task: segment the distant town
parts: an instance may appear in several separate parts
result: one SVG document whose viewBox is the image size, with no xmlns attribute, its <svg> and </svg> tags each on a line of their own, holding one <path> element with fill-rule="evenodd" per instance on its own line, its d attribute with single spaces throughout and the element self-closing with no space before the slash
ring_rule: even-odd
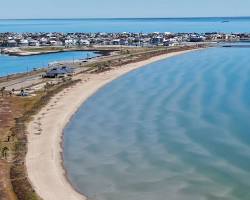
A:
<svg viewBox="0 0 250 200">
<path fill-rule="evenodd" d="M 141 46 L 145 47 L 156 46 L 177 46 L 184 43 L 195 42 L 210 42 L 233 41 L 246 41 L 250 40 L 250 33 L 246 34 L 238 34 L 234 33 L 230 34 L 213 32 L 211 33 L 197 34 L 199 33 L 169 33 L 171 32 L 160 33 L 156 32 L 152 33 L 130 33 L 124 32 L 122 33 L 0 33 L 0 45 L 1 49 L 5 48 L 14 47 L 22 47 L 55 46 L 60 46 L 69 47 L 82 46 L 105 45 L 113 45 L 136 46 Z"/>
</svg>

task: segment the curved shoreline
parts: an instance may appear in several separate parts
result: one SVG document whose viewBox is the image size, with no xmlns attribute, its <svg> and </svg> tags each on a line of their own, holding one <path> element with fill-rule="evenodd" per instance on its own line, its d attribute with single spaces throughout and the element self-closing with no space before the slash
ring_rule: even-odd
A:
<svg viewBox="0 0 250 200">
<path fill-rule="evenodd" d="M 63 132 L 64 128 L 83 103 L 100 89 L 107 84 L 127 73 L 152 63 L 158 61 L 171 57 L 183 54 L 195 50 L 184 51 L 176 52 L 153 57 L 149 59 L 135 63 L 129 64 L 113 69 L 110 71 L 98 74 L 84 74 L 78 76 L 82 81 L 74 86 L 66 89 L 54 96 L 49 102 L 34 118 L 28 125 L 27 129 L 28 131 L 28 151 L 26 157 L 26 165 L 29 179 L 38 195 L 44 200 L 54 200 L 58 199 L 63 200 L 87 200 L 87 197 L 81 194 L 72 186 L 67 177 L 66 171 L 63 166 L 62 154 L 63 150 Z"/>
</svg>

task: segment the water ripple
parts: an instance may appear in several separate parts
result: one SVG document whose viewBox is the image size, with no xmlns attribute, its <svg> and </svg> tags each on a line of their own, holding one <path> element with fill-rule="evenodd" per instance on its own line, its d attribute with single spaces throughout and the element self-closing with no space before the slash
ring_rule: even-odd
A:
<svg viewBox="0 0 250 200">
<path fill-rule="evenodd" d="M 74 117 L 65 130 L 65 165 L 73 185 L 92 199 L 101 200 L 160 200 L 164 199 L 175 200 L 248 200 L 250 196 L 249 188 L 250 184 L 250 139 L 249 134 L 250 126 L 249 122 L 250 114 L 250 66 L 249 49 L 226 49 L 220 48 L 191 53 L 155 63 L 133 72 L 113 82 L 105 87 L 85 103 Z"/>
</svg>

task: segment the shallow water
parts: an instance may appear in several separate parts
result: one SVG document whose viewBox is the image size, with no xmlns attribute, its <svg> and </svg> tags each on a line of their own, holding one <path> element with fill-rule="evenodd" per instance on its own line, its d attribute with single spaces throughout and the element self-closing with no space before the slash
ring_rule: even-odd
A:
<svg viewBox="0 0 250 200">
<path fill-rule="evenodd" d="M 250 32 L 250 17 L 239 17 L 237 18 L 233 17 L 229 18 L 217 17 L 211 18 L 162 18 L 158 19 L 152 18 L 145 18 L 140 19 L 136 18 L 124 19 L 59 19 L 57 20 L 53 19 L 19 20 L 0 20 L 0 32 L 200 32 L 225 32 L 229 33 L 234 32 Z M 222 22 L 227 21 L 227 24 Z"/>
<path fill-rule="evenodd" d="M 26 56 L 9 56 L 0 54 L 0 76 L 5 76 L 11 74 L 20 73 L 30 71 L 34 70 L 33 69 L 33 68 L 37 68 L 48 67 L 48 64 L 52 62 L 52 63 L 58 61 L 71 61 L 79 59 L 85 59 L 88 57 L 94 57 L 98 55 L 93 52 L 81 51 L 74 51 L 72 52 L 63 52 L 47 54 L 40 55 Z"/>
<path fill-rule="evenodd" d="M 249 133 L 250 127 L 250 48 L 212 48 L 175 57 L 149 65 L 128 74 L 106 86 L 84 104 L 76 114 L 66 128 L 64 148 L 65 166 L 69 177 L 75 187 L 93 200 L 163 200 L 250 200 L 250 137 Z"/>
</svg>

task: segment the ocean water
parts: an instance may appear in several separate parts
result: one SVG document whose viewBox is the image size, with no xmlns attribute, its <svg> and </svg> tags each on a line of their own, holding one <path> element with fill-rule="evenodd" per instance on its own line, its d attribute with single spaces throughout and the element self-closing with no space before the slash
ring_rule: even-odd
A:
<svg viewBox="0 0 250 200">
<path fill-rule="evenodd" d="M 58 61 L 71 61 L 81 59 L 85 59 L 88 57 L 94 57 L 98 55 L 93 52 L 81 51 L 74 51 L 70 52 L 63 52 L 47 54 L 40 55 L 26 56 L 21 57 L 19 56 L 11 56 L 0 54 L 0 76 L 4 76 L 12 74 L 25 72 L 32 71 L 34 67 L 35 68 L 41 68 L 48 67 L 48 64 L 51 63 Z"/>
<path fill-rule="evenodd" d="M 0 20 L 0 32 L 196 32 L 200 33 L 209 32 L 225 32 L 229 33 L 234 32 L 250 32 L 250 17 L 226 18 L 216 17 L 218 18 L 161 18 L 157 19 L 153 18 L 139 19 L 137 18 L 133 19 L 63 19 L 57 20 L 53 19 L 23 20 Z M 223 23 L 223 21 L 228 21 L 227 23 Z"/>
<path fill-rule="evenodd" d="M 89 99 L 79 110 L 65 129 L 64 148 L 64 162 L 69 177 L 75 188 L 88 196 L 90 200 L 196 200 L 250 200 L 250 122 L 250 48 L 212 48 L 186 54 L 158 62 L 132 72 L 110 83 Z"/>
</svg>

